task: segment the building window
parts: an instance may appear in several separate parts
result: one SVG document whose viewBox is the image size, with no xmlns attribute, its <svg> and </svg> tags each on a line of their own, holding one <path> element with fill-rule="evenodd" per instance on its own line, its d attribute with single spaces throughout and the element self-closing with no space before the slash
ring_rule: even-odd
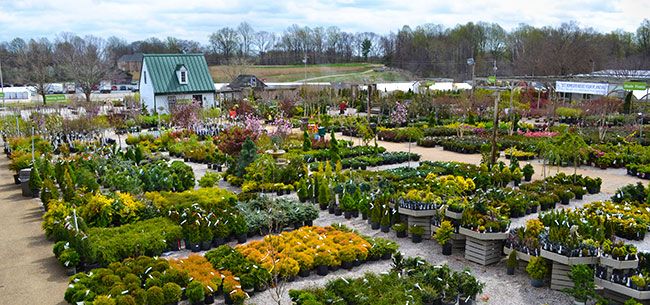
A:
<svg viewBox="0 0 650 305">
<path fill-rule="evenodd" d="M 144 84 L 147 84 L 147 76 L 146 71 L 143 72 Z"/>
<path fill-rule="evenodd" d="M 187 83 L 187 76 L 185 71 L 181 71 L 180 75 L 181 77 L 181 81 L 179 82 L 183 84 Z"/>
<path fill-rule="evenodd" d="M 175 108 L 176 104 L 176 96 L 174 95 L 169 95 L 171 96 L 167 96 L 168 105 L 168 109 L 170 112 Z"/>
</svg>

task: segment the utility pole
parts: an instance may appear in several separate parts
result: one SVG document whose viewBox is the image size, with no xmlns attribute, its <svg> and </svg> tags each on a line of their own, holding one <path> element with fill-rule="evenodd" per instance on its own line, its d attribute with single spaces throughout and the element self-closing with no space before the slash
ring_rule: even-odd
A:
<svg viewBox="0 0 650 305">
<path fill-rule="evenodd" d="M 496 164 L 497 156 L 497 145 L 496 141 L 498 129 L 498 103 L 500 99 L 500 92 L 497 87 L 497 92 L 494 103 L 494 112 L 493 131 L 491 143 L 491 163 L 493 166 Z M 496 89 L 496 78 L 497 70 L 496 61 L 495 59 L 493 68 L 494 72 L 495 80 L 494 84 Z"/>
<path fill-rule="evenodd" d="M 2 61 L 0 57 L 0 87 L 2 98 L 2 104 L 3 108 L 5 107 L 5 103 L 4 88 L 3 76 L 2 69 Z"/>
<path fill-rule="evenodd" d="M 472 72 L 472 85 L 470 95 L 470 100 L 472 100 L 474 95 L 475 79 L 475 62 L 474 58 L 468 58 L 467 60 L 467 64 L 471 66 Z"/>
</svg>

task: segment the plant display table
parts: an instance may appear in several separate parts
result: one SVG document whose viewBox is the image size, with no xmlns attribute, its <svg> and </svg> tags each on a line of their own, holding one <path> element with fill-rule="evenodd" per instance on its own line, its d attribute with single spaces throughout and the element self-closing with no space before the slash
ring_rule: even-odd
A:
<svg viewBox="0 0 650 305">
<path fill-rule="evenodd" d="M 490 233 L 482 233 L 474 231 L 461 227 L 458 232 L 466 237 L 465 250 L 465 258 L 470 261 L 483 265 L 487 265 L 495 263 L 501 260 L 503 244 L 508 235 L 506 232 Z"/>
<path fill-rule="evenodd" d="M 504 255 L 507 256 L 513 251 L 516 251 L 517 255 L 517 259 L 521 261 L 529 262 L 531 257 L 534 256 L 515 250 L 514 250 L 505 246 L 503 248 Z"/>
<path fill-rule="evenodd" d="M 561 290 L 573 287 L 573 283 L 569 276 L 571 270 L 571 266 L 582 264 L 590 265 L 598 263 L 599 259 L 597 256 L 589 257 L 570 257 L 542 249 L 541 248 L 540 255 L 542 257 L 552 261 L 551 289 L 556 290 Z"/>
<path fill-rule="evenodd" d="M 642 291 L 630 288 L 623 285 L 612 282 L 596 277 L 595 277 L 594 281 L 596 285 L 604 288 L 603 296 L 608 300 L 617 304 L 621 304 L 630 298 L 634 298 L 642 304 L 646 305 L 650 305 L 650 291 Z"/>
</svg>

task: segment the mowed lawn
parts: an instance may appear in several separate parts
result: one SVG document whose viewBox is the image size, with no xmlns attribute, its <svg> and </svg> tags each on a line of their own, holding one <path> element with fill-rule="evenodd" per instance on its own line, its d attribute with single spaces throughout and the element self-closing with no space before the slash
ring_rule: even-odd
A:
<svg viewBox="0 0 650 305">
<path fill-rule="evenodd" d="M 222 65 L 209 67 L 215 82 L 224 83 L 229 82 L 235 77 L 240 74 L 252 74 L 267 82 L 289 82 L 318 77 L 333 75 L 361 73 L 383 66 L 382 65 L 363 63 L 351 63 L 347 64 L 333 64 L 311 65 L 304 66 L 302 65 L 284 65 L 280 66 L 276 65 L 262 66 L 252 65 L 226 66 Z"/>
</svg>

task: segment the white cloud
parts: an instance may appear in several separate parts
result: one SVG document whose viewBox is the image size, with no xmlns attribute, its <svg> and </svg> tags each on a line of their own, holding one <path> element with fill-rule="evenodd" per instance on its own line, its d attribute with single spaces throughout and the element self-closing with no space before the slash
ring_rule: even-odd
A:
<svg viewBox="0 0 650 305">
<path fill-rule="evenodd" d="M 356 32 L 371 31 L 383 34 L 397 30 L 404 25 L 416 26 L 426 23 L 440 24 L 449 27 L 470 22 L 484 21 L 490 23 L 498 23 L 506 29 L 512 29 L 523 23 L 535 26 L 556 26 L 573 20 L 583 27 L 593 27 L 596 31 L 607 32 L 617 29 L 634 32 L 648 12 L 648 5 L 641 0 L 616 0 L 514 1 L 510 0 L 496 1 L 467 0 L 461 1 L 422 0 L 400 1 L 344 0 L 289 0 L 285 1 L 197 0 L 174 1 L 170 0 L 143 0 L 139 1 L 115 0 L 70 1 L 66 0 L 24 0 L 20 1 L 0 0 L 0 40 L 9 40 L 14 38 L 53 37 L 58 33 L 67 31 L 82 35 L 93 35 L 103 37 L 115 35 L 131 41 L 155 36 L 162 39 L 168 36 L 196 40 L 206 44 L 209 34 L 224 26 L 236 27 L 241 21 L 247 21 L 257 30 L 281 32 L 293 24 L 304 26 L 337 26 L 343 30 Z"/>
</svg>

